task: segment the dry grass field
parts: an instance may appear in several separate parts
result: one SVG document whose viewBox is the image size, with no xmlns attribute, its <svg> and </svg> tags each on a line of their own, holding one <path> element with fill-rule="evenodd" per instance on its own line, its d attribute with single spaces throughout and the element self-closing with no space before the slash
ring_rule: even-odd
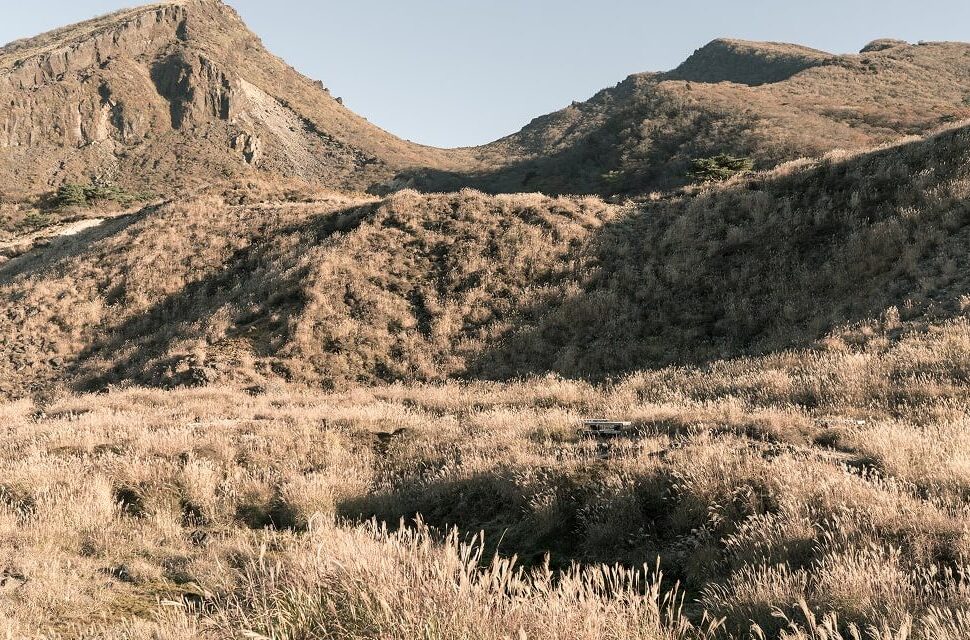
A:
<svg viewBox="0 0 970 640">
<path fill-rule="evenodd" d="M 6 403 L 0 412 L 0 623 L 10 637 L 201 638 L 645 638 L 783 637 L 788 638 L 958 639 L 970 634 L 970 593 L 965 580 L 970 554 L 970 467 L 966 453 L 970 440 L 970 321 L 961 318 L 887 340 L 895 325 L 874 323 L 862 329 L 872 338 L 857 349 L 802 351 L 639 373 L 599 386 L 550 376 L 510 383 L 450 383 L 383 386 L 328 393 L 280 384 L 253 394 L 221 387 L 165 391 L 137 388 Z M 593 415 L 633 420 L 637 435 L 606 444 L 578 437 L 578 420 Z"/>
</svg>

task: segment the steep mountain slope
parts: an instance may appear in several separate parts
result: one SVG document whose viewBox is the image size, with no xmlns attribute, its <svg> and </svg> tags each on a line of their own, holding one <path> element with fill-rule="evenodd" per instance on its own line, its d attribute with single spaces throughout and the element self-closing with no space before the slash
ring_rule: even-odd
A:
<svg viewBox="0 0 970 640">
<path fill-rule="evenodd" d="M 211 195 L 147 209 L 31 251 L 0 266 L 0 298 L 8 302 L 0 317 L 0 383 L 8 394 L 43 388 L 56 379 L 87 389 L 125 381 L 170 385 L 222 380 L 257 382 L 278 377 L 327 386 L 366 382 L 476 376 L 501 379 L 552 371 L 594 379 L 665 363 L 697 362 L 806 345 L 845 350 L 893 339 L 903 328 L 918 330 L 963 312 L 970 281 L 965 247 L 970 239 L 970 128 L 958 128 L 924 140 L 852 156 L 836 154 L 737 180 L 717 188 L 627 207 L 608 206 L 595 198 L 548 198 L 536 195 L 490 197 L 475 191 L 428 196 L 407 190 L 382 201 L 353 201 L 339 195 L 290 204 L 238 204 L 245 194 Z"/>
<path fill-rule="evenodd" d="M 334 187 L 360 188 L 410 166 L 453 166 L 458 154 L 448 154 L 397 139 L 347 110 L 319 84 L 305 78 L 266 51 L 233 10 L 218 0 L 175 0 L 120 12 L 0 48 L 0 195 L 13 196 L 47 191 L 65 182 L 77 182 L 96 177 L 112 180 L 129 188 L 169 194 L 187 186 L 260 173 L 291 176 Z"/>
<path fill-rule="evenodd" d="M 548 193 L 637 194 L 684 185 L 692 159 L 724 153 L 751 157 L 762 170 L 798 157 L 815 156 L 836 148 L 860 149 L 931 130 L 970 114 L 970 45 L 959 43 L 909 44 L 878 40 L 856 55 L 833 55 L 793 45 L 717 40 L 702 48 L 671 73 L 637 74 L 583 102 L 533 121 L 522 131 L 474 151 L 487 169 L 470 173 L 427 170 L 400 176 L 400 181 L 424 188 L 448 190 L 465 184 L 492 192 L 538 190 Z"/>
</svg>

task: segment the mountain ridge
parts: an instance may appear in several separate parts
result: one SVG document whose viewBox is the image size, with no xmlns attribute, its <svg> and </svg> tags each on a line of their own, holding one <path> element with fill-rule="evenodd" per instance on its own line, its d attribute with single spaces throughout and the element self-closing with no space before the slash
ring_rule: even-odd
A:
<svg viewBox="0 0 970 640">
<path fill-rule="evenodd" d="M 751 158 L 759 170 L 802 157 L 815 157 L 837 148 L 864 149 L 911 135 L 924 135 L 940 127 L 970 117 L 970 45 L 963 43 L 892 44 L 867 53 L 836 55 L 796 46 L 718 39 L 700 49 L 675 71 L 638 73 L 588 99 L 534 120 L 520 131 L 473 150 L 481 168 L 469 173 L 425 170 L 399 176 L 401 182 L 421 189 L 446 190 L 469 186 L 493 193 L 536 190 L 554 194 L 575 193 L 632 196 L 678 189 L 691 181 L 688 174 L 693 160 L 725 153 Z M 730 81 L 741 65 L 750 76 L 733 78 L 750 84 Z M 703 62 L 720 61 L 705 71 Z M 728 50 L 741 48 L 743 56 Z"/>
<path fill-rule="evenodd" d="M 0 182 L 6 201 L 34 197 L 69 182 L 111 181 L 135 192 L 171 194 L 217 182 L 263 178 L 299 179 L 319 187 L 388 193 L 403 188 L 442 192 L 470 186 L 490 193 L 533 191 L 633 196 L 684 187 L 692 160 L 723 153 L 750 158 L 760 170 L 803 156 L 817 156 L 835 148 L 862 149 L 908 135 L 919 135 L 970 115 L 970 46 L 959 43 L 909 43 L 885 39 L 868 43 L 860 54 L 837 55 L 798 45 L 719 38 L 703 46 L 672 71 L 633 74 L 615 86 L 557 112 L 538 117 L 517 132 L 480 147 L 441 149 L 404 141 L 346 109 L 320 82 L 305 78 L 267 50 L 231 7 L 219 0 L 174 0 L 121 11 L 8 44 L 0 52 Z"/>
</svg>

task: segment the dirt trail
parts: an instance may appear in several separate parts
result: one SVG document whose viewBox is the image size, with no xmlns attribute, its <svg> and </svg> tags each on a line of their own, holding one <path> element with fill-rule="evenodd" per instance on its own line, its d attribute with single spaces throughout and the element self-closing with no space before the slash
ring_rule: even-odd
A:
<svg viewBox="0 0 970 640">
<path fill-rule="evenodd" d="M 85 230 L 98 226 L 104 222 L 107 218 L 101 217 L 82 220 L 67 224 L 58 229 L 55 235 L 60 236 L 73 236 Z"/>
<path fill-rule="evenodd" d="M 6 241 L 0 241 L 0 262 L 18 257 L 38 247 L 45 246 L 56 239 L 77 236 L 83 232 L 101 225 L 108 220 L 131 214 L 131 210 L 126 210 L 115 213 L 103 214 L 99 216 L 57 223 Z"/>
</svg>

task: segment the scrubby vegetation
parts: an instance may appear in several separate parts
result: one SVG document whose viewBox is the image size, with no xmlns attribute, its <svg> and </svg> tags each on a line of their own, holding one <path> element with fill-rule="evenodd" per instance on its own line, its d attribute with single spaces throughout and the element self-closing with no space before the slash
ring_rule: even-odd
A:
<svg viewBox="0 0 970 640">
<path fill-rule="evenodd" d="M 0 625 L 11 637 L 323 638 L 731 638 L 949 640 L 968 636 L 970 517 L 964 453 L 970 441 L 970 322 L 965 281 L 967 129 L 857 155 L 835 154 L 641 203 L 615 206 L 594 198 L 402 193 L 383 199 L 247 184 L 145 209 L 0 265 L 2 386 L 14 399 L 0 408 Z M 577 436 L 578 420 L 593 415 L 632 420 L 633 436 L 604 444 Z M 156 388 L 117 388 L 136 381 Z"/>
<path fill-rule="evenodd" d="M 431 169 L 403 174 L 415 187 L 447 191 L 469 185 L 489 192 L 539 191 L 555 194 L 582 193 L 635 196 L 678 188 L 691 181 L 687 176 L 692 160 L 722 154 L 752 158 L 756 169 L 767 169 L 786 161 L 820 155 L 835 149 L 859 150 L 896 140 L 901 136 L 925 133 L 970 116 L 966 98 L 970 93 L 966 43 L 900 44 L 852 55 L 833 55 L 793 45 L 718 40 L 703 48 L 672 72 L 637 74 L 583 102 L 539 118 L 515 134 L 475 150 L 482 166 L 462 173 Z"/>
<path fill-rule="evenodd" d="M 218 388 L 165 392 L 141 388 L 0 405 L 0 571 L 0 623 L 15 638 L 56 630 L 69 637 L 265 638 L 745 638 L 754 623 L 768 638 L 851 638 L 855 627 L 867 638 L 956 639 L 966 637 L 969 598 L 964 577 L 970 554 L 965 453 L 970 395 L 961 373 L 970 367 L 970 324 L 963 318 L 885 345 L 824 354 L 801 351 L 757 359 L 724 361 L 705 369 L 675 368 L 639 373 L 605 386 L 551 377 L 516 383 L 456 383 L 363 388 L 328 394 L 283 385 L 248 393 Z M 637 435 L 606 444 L 577 437 L 578 420 L 591 414 L 630 419 Z"/>
<path fill-rule="evenodd" d="M 51 224 L 52 217 L 50 213 L 31 206 L 18 203 L 6 203 L 0 202 L 0 242 L 9 242 L 15 239 L 43 228 Z"/>
<path fill-rule="evenodd" d="M 886 340 L 960 313 L 970 284 L 966 279 L 968 129 L 958 128 L 931 138 L 858 155 L 837 154 L 731 180 L 687 194 L 619 207 L 593 198 L 549 198 L 538 195 L 492 197 L 469 190 L 442 196 L 405 191 L 383 200 L 322 194 L 270 205 L 234 190 L 152 207 L 0 266 L 0 292 L 10 303 L 0 322 L 6 349 L 0 363 L 0 389 L 12 393 L 60 381 L 76 388 L 94 389 L 126 381 L 165 386 L 217 381 L 256 384 L 279 378 L 329 387 L 400 380 L 441 380 L 457 376 L 503 379 L 549 372 L 597 380 L 647 367 L 764 353 L 825 339 L 825 349 L 850 349 L 861 340 L 854 324 L 891 316 L 898 319 Z"/>
<path fill-rule="evenodd" d="M 723 153 L 707 158 L 699 158 L 692 161 L 688 177 L 696 181 L 705 182 L 715 182 L 722 181 L 753 170 L 753 161 L 747 158 L 739 158 Z"/>
<path fill-rule="evenodd" d="M 0 258 L 6 259 L 26 252 L 38 241 L 44 241 L 67 225 L 97 218 L 121 215 L 125 210 L 140 206 L 156 198 L 151 192 L 132 193 L 110 182 L 98 180 L 83 184 L 64 184 L 55 191 L 35 198 L 0 198 Z"/>
<path fill-rule="evenodd" d="M 715 41 L 671 73 L 639 75 L 485 148 L 442 151 L 405 143 L 363 121 L 266 52 L 226 5 L 193 0 L 131 10 L 0 48 L 8 126 L 0 210 L 0 635 L 12 638 L 332 640 L 960 640 L 970 637 L 970 205 L 970 127 L 968 45 L 875 41 L 856 56 L 836 56 L 792 45 Z M 143 197 L 103 182 L 63 185 L 47 206 L 33 191 L 103 169 L 118 172 L 124 186 L 145 184 L 179 196 L 142 207 Z M 630 420 L 630 432 L 608 442 L 576 433 L 582 417 Z M 526 190 L 618 196 L 489 195 L 466 186 L 504 192 Z M 405 186 L 455 190 L 422 194 Z"/>
<path fill-rule="evenodd" d="M 957 639 L 967 635 L 968 481 L 963 456 L 968 443 L 970 332 L 962 265 L 965 129 L 856 157 L 834 156 L 731 181 L 678 198 L 618 208 L 590 199 L 403 192 L 385 200 L 246 184 L 112 220 L 81 237 L 18 257 L 0 268 L 8 310 L 1 316 L 7 392 L 25 398 L 0 406 L 0 623 L 11 636 L 219 638 L 244 633 L 253 638 L 747 638 L 886 638 Z M 641 370 L 604 383 L 543 376 L 516 382 L 412 382 L 478 374 L 501 378 L 559 370 L 596 379 L 674 354 L 704 364 Z M 635 436 L 605 444 L 577 437 L 578 420 L 591 415 L 633 420 Z M 135 382 L 164 386 L 218 386 L 194 390 L 120 389 L 89 396 L 63 390 Z M 698 310 L 731 309 L 725 325 Z M 741 324 L 745 314 L 774 319 L 774 324 Z M 664 314 L 644 330 L 642 308 Z M 339 389 L 327 392 L 284 383 L 285 379 Z M 759 348 L 765 356 L 730 357 L 734 351 Z M 360 386 L 408 377 L 409 384 Z M 677 280 L 651 282 L 647 272 Z"/>
</svg>

